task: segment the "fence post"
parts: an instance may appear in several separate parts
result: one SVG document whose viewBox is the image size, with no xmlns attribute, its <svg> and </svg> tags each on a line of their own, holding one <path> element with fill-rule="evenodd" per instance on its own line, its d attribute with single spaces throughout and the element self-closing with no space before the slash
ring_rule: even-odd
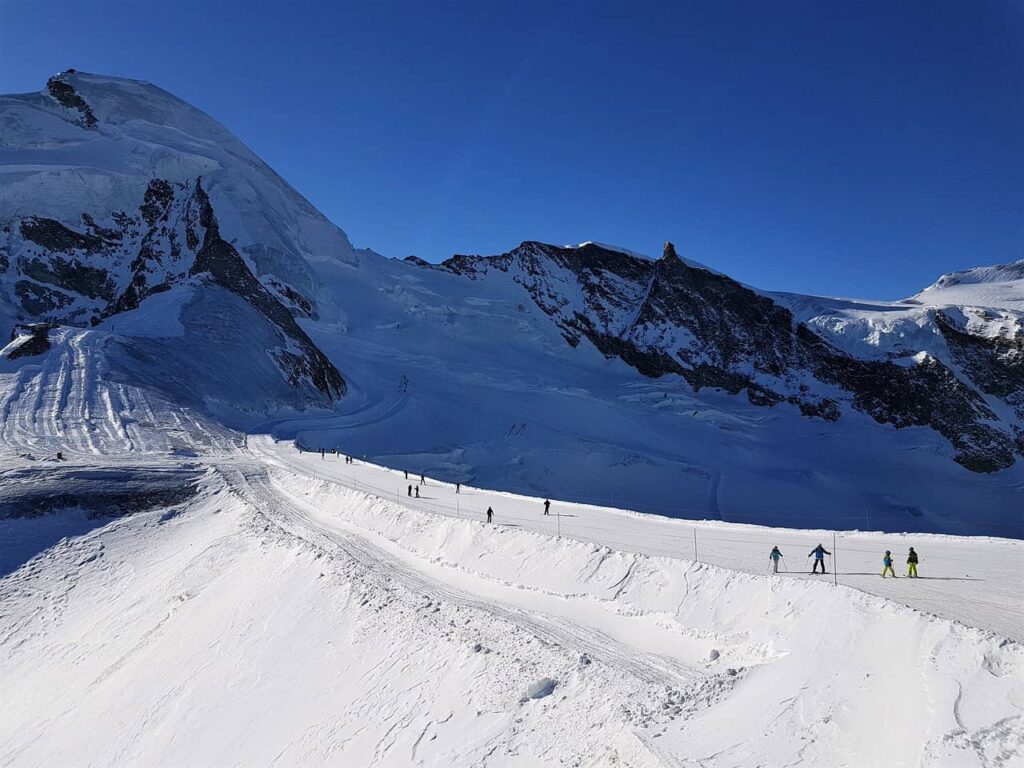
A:
<svg viewBox="0 0 1024 768">
<path fill-rule="evenodd" d="M 833 532 L 833 564 L 834 586 L 837 586 L 838 582 L 837 550 L 836 541 L 836 534 L 837 533 Z"/>
</svg>

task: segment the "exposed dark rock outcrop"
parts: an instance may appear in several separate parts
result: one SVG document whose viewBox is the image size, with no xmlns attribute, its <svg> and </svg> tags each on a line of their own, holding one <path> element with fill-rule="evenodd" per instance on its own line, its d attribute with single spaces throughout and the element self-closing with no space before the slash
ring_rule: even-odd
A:
<svg viewBox="0 0 1024 768">
<path fill-rule="evenodd" d="M 1011 338 L 999 337 L 988 338 L 969 333 L 961 328 L 942 311 L 936 313 L 935 321 L 957 363 L 978 387 L 985 393 L 1024 404 L 1024 334 L 1020 330 Z"/>
<path fill-rule="evenodd" d="M 77 122 L 85 128 L 95 128 L 97 120 L 90 106 L 77 92 L 72 85 L 65 80 L 62 75 L 56 75 L 47 81 L 47 92 L 62 106 L 80 113 L 80 117 Z"/>
<path fill-rule="evenodd" d="M 30 316 L 40 316 L 47 315 L 67 307 L 74 303 L 73 297 L 56 290 L 51 289 L 26 280 L 18 280 L 15 284 L 15 295 L 21 305 Z"/>
<path fill-rule="evenodd" d="M 49 331 L 53 326 L 45 323 L 16 326 L 12 335 L 12 341 L 19 335 L 19 331 L 28 331 L 30 338 L 15 349 L 8 355 L 9 359 L 14 359 L 39 355 L 44 353 L 50 348 Z"/>
<path fill-rule="evenodd" d="M 267 286 L 276 293 L 278 298 L 292 308 L 294 312 L 304 317 L 316 319 L 316 315 L 312 303 L 303 295 L 291 286 L 286 284 L 281 281 L 274 278 L 267 279 Z"/>
<path fill-rule="evenodd" d="M 76 251 L 91 253 L 99 252 L 103 246 L 103 240 L 99 237 L 75 231 L 52 219 L 36 217 L 30 217 L 21 221 L 20 230 L 22 237 L 35 243 L 50 251 L 69 253 Z"/>
<path fill-rule="evenodd" d="M 77 260 L 69 260 L 52 254 L 46 261 L 36 257 L 22 264 L 21 269 L 23 274 L 38 282 L 55 286 L 66 291 L 78 293 L 91 298 L 109 301 L 113 298 L 114 288 L 105 270 L 83 264 Z"/>
</svg>

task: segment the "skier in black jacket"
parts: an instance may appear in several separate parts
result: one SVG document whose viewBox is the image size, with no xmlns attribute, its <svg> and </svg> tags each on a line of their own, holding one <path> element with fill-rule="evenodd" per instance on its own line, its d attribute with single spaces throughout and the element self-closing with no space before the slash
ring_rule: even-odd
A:
<svg viewBox="0 0 1024 768">
<path fill-rule="evenodd" d="M 907 559 L 908 569 L 907 577 L 917 578 L 917 567 L 919 560 L 918 556 L 913 547 L 910 547 Z"/>
</svg>

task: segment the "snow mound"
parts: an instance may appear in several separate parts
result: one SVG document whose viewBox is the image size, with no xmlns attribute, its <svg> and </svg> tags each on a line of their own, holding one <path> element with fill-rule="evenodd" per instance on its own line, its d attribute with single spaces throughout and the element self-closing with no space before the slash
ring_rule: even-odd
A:
<svg viewBox="0 0 1024 768">
<path fill-rule="evenodd" d="M 529 700 L 535 700 L 544 698 L 551 695 L 557 686 L 557 682 L 549 677 L 542 677 L 529 685 L 520 701 L 524 703 Z"/>
</svg>

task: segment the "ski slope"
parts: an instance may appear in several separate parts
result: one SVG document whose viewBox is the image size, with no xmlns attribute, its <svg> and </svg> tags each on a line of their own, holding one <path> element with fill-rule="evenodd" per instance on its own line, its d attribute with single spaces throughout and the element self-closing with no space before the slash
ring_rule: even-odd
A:
<svg viewBox="0 0 1024 768">
<path fill-rule="evenodd" d="M 145 387 L 127 382 L 111 370 L 119 357 L 106 349 L 124 340 L 107 333 L 64 327 L 50 333 L 51 349 L 43 355 L 11 360 L 4 353 L 21 342 L 18 338 L 0 352 L 0 455 L 13 454 L 51 460 L 58 454 L 107 457 L 223 448 L 235 439 L 230 431 Z"/>
<path fill-rule="evenodd" d="M 553 500 L 551 516 L 542 515 L 542 500 L 425 480 L 419 500 L 408 498 L 403 473 L 250 435 L 245 448 L 198 449 L 190 460 L 156 453 L 108 460 L 83 454 L 41 475 L 30 459 L 14 457 L 0 488 L 33 487 L 51 481 L 82 496 L 47 515 L 0 517 L 0 540 L 25 544 L 0 555 L 0 765 L 221 764 L 716 766 L 801 765 L 1011 766 L 1024 758 L 1024 656 L 1020 578 L 1024 546 L 1018 540 L 844 533 L 838 542 L 839 587 L 829 577 L 767 573 L 767 551 L 778 543 L 793 567 L 825 533 L 714 523 L 693 523 Z M 105 514 L 81 505 L 123 486 L 128 472 L 154 480 L 160 472 L 194 488 L 186 497 Z M 882 580 L 875 572 L 884 546 L 901 555 L 910 543 L 922 554 L 921 579 Z M 494 525 L 482 522 L 487 504 L 495 509 Z M 699 562 L 691 555 L 696 530 Z"/>
<path fill-rule="evenodd" d="M 832 531 L 776 528 L 708 521 L 687 521 L 611 508 L 554 500 L 548 517 L 543 515 L 543 499 L 464 486 L 457 495 L 454 485 L 427 477 L 418 498 L 408 496 L 408 485 L 419 486 L 419 476 L 359 461 L 348 465 L 337 455 L 297 450 L 293 444 L 258 435 L 247 437 L 248 447 L 265 461 L 305 476 L 347 487 L 432 514 L 481 521 L 488 507 L 493 508 L 497 524 L 594 543 L 622 553 L 698 561 L 758 575 L 769 571 L 768 551 L 777 544 L 786 557 L 780 569 L 787 578 L 832 581 L 832 572 L 837 569 L 839 583 L 931 613 L 1024 641 L 1024 541 L 997 538 L 845 531 L 838 534 L 838 546 L 830 559 L 828 579 L 809 574 L 813 560 L 806 556 L 819 542 L 832 552 Z M 897 565 L 904 563 L 908 547 L 914 546 L 922 559 L 917 580 L 881 578 L 881 557 L 887 549 L 893 552 Z"/>
</svg>

